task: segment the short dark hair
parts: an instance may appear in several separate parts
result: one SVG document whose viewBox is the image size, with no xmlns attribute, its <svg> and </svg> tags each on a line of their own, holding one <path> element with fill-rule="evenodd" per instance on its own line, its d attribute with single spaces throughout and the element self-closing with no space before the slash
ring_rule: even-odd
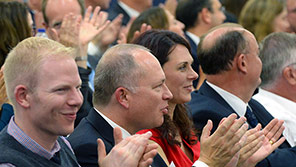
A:
<svg viewBox="0 0 296 167">
<path fill-rule="evenodd" d="M 233 30 L 228 32 L 227 32 L 217 39 L 211 47 L 205 49 L 203 45 L 204 38 L 202 39 L 200 43 L 197 51 L 198 59 L 202 68 L 203 72 L 206 74 L 214 75 L 231 69 L 232 62 L 237 54 L 246 52 L 246 48 L 248 45 L 242 31 Z"/>
<path fill-rule="evenodd" d="M 149 49 L 150 49 L 151 53 L 157 58 L 161 65 L 162 66 L 168 61 L 168 57 L 171 52 L 173 51 L 177 44 L 179 44 L 185 46 L 188 50 L 190 53 L 190 46 L 186 40 L 184 38 L 173 32 L 165 30 L 149 30 L 151 31 L 147 31 L 139 36 L 138 38 L 131 42 L 135 44 L 141 45 Z"/>
<path fill-rule="evenodd" d="M 212 0 L 183 0 L 179 2 L 177 7 L 176 10 L 176 19 L 182 22 L 185 26 L 185 30 L 189 30 L 187 29 L 193 27 L 198 24 L 198 14 L 203 10 L 201 9 L 206 8 L 211 12 L 213 12 L 212 5 Z"/>
</svg>

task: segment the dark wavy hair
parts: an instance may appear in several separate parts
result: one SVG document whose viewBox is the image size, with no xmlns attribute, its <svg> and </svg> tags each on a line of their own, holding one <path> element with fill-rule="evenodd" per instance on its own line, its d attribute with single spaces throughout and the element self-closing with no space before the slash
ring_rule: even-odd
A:
<svg viewBox="0 0 296 167">
<path fill-rule="evenodd" d="M 151 50 L 151 52 L 159 61 L 162 67 L 169 60 L 169 55 L 175 48 L 177 44 L 185 46 L 190 53 L 190 46 L 184 38 L 173 32 L 164 30 L 151 30 L 142 34 L 136 39 L 132 43 L 141 45 L 146 47 Z M 162 138 L 166 140 L 171 145 L 179 145 L 181 144 L 176 138 L 179 129 L 180 130 L 182 138 L 189 144 L 193 145 L 197 143 L 197 138 L 193 138 L 193 136 L 197 136 L 196 130 L 194 128 L 192 120 L 188 117 L 187 109 L 185 104 L 177 104 L 174 113 L 173 120 L 167 115 L 164 116 L 164 122 L 161 126 L 156 128 L 160 133 Z"/>
<path fill-rule="evenodd" d="M 10 50 L 14 47 L 20 42 L 25 39 L 32 36 L 32 30 L 28 22 L 28 16 L 29 12 L 25 5 L 19 2 L 15 1 L 0 1 L 0 27 L 1 31 L 0 40 L 0 66 L 2 66 L 6 57 Z"/>
</svg>

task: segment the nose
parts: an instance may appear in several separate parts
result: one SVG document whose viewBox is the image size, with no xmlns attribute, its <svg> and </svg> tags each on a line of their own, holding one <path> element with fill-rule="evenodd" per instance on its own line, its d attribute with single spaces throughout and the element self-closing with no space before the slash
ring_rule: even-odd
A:
<svg viewBox="0 0 296 167">
<path fill-rule="evenodd" d="M 72 92 L 69 96 L 68 104 L 73 107 L 77 107 L 80 108 L 83 102 L 83 97 L 81 92 L 80 89 L 78 89 L 74 88 L 71 92 Z"/>
<path fill-rule="evenodd" d="M 173 97 L 172 93 L 170 91 L 165 83 L 164 82 L 163 88 L 164 86 L 163 96 L 163 100 L 171 100 Z"/>
<path fill-rule="evenodd" d="M 191 80 L 196 80 L 198 78 L 198 74 L 194 71 L 192 67 L 190 65 L 189 75 L 188 73 L 188 78 Z"/>
</svg>

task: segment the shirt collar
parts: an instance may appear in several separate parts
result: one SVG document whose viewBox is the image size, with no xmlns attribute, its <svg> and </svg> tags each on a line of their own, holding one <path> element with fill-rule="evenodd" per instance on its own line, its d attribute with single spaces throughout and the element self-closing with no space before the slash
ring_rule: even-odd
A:
<svg viewBox="0 0 296 167">
<path fill-rule="evenodd" d="M 134 17 L 138 17 L 140 13 L 134 9 L 130 7 L 124 3 L 120 1 L 118 1 L 118 5 L 130 16 L 130 18 Z"/>
<path fill-rule="evenodd" d="M 200 41 L 200 38 L 194 34 L 188 31 L 184 32 L 191 38 L 196 45 L 198 45 Z"/>
<path fill-rule="evenodd" d="M 131 136 L 131 134 L 123 128 L 117 124 L 107 117 L 97 109 L 94 107 L 95 111 L 101 115 L 109 124 L 109 125 L 113 127 L 113 128 L 118 127 L 121 129 L 122 133 L 123 137 L 122 135 L 123 139 L 124 139 L 130 136 Z"/>
<path fill-rule="evenodd" d="M 18 126 L 14 121 L 14 116 L 13 116 L 10 121 L 8 125 L 7 132 L 10 135 L 21 144 L 26 148 L 35 153 L 46 158 L 47 159 L 51 159 L 54 155 L 57 152 L 61 149 L 60 144 L 56 141 L 52 150 L 49 152 L 36 142 L 21 130 Z"/>
<path fill-rule="evenodd" d="M 237 114 L 241 117 L 245 115 L 246 109 L 248 104 L 244 103 L 240 98 L 228 92 L 213 84 L 207 81 L 206 81 L 210 87 L 211 87 L 228 103 Z"/>
</svg>

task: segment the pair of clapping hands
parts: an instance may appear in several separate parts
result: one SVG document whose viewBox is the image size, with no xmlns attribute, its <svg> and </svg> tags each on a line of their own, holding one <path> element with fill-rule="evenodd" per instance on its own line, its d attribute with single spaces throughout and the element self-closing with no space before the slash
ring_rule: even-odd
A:
<svg viewBox="0 0 296 167">
<path fill-rule="evenodd" d="M 255 128 L 248 130 L 248 125 L 245 117 L 237 118 L 236 114 L 231 114 L 230 116 L 222 120 L 217 130 L 211 135 L 212 123 L 210 119 L 204 128 L 201 138 L 201 148 L 199 161 L 205 162 L 208 166 L 226 166 L 228 167 L 243 166 L 249 167 L 254 166 L 259 162 L 265 158 L 284 142 L 284 138 L 280 137 L 284 129 L 283 122 L 276 119 L 273 119 L 265 128 L 261 130 L 261 126 L 259 123 Z M 148 144 L 148 141 L 151 136 L 150 132 L 140 135 L 137 134 L 123 140 L 120 129 L 115 127 L 114 132 L 114 136 L 116 145 L 106 157 L 105 147 L 102 140 L 98 138 L 98 147 L 99 163 L 101 167 L 115 167 L 119 166 L 124 167 L 135 167 L 137 166 L 146 167 L 152 164 L 153 158 L 157 152 L 157 144 Z"/>
</svg>

